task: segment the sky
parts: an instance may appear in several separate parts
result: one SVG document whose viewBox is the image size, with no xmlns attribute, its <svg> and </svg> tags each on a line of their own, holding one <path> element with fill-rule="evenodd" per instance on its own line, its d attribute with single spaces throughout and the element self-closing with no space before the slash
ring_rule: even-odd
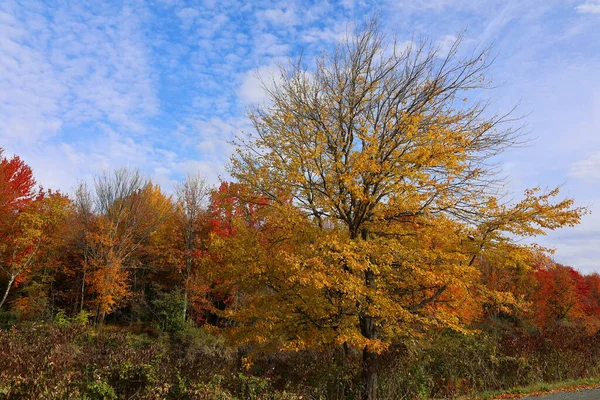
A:
<svg viewBox="0 0 600 400">
<path fill-rule="evenodd" d="M 104 169 L 124 166 L 137 167 L 168 191 L 183 175 L 199 173 L 212 183 L 228 177 L 225 166 L 232 151 L 230 141 L 236 133 L 252 131 L 245 113 L 252 105 L 266 101 L 260 78 L 269 78 L 278 63 L 302 54 L 307 57 L 332 48 L 350 28 L 378 14 L 384 31 L 402 42 L 423 36 L 442 48 L 464 32 L 464 49 L 493 44 L 498 55 L 488 75 L 498 87 L 486 94 L 497 111 L 506 111 L 519 102 L 518 114 L 523 116 L 532 145 L 505 153 L 502 167 L 516 200 L 526 187 L 563 185 L 563 193 L 592 210 L 577 228 L 561 229 L 537 240 L 540 244 L 556 248 L 555 260 L 585 272 L 600 271 L 600 0 L 378 0 L 307 1 L 165 0 L 141 1 L 73 0 L 57 1 L 1 0 L 0 5 L 0 145 L 7 155 L 17 154 L 33 168 L 38 182 L 45 187 L 70 192 L 79 180 L 88 180 Z"/>
</svg>

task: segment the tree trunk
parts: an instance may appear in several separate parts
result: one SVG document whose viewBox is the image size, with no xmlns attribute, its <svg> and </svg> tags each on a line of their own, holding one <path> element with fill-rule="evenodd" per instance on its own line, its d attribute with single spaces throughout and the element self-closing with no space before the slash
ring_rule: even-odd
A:
<svg viewBox="0 0 600 400">
<path fill-rule="evenodd" d="M 1 301 L 0 302 L 0 309 L 1 309 L 8 296 L 9 292 L 16 277 L 17 276 L 11 276 L 8 283 L 3 297 Z"/>
<path fill-rule="evenodd" d="M 187 283 L 186 286 L 184 289 L 183 309 L 183 320 L 184 326 L 186 321 L 187 315 L 188 297 Z"/>
<path fill-rule="evenodd" d="M 362 376 L 364 388 L 363 395 L 363 400 L 375 400 L 377 397 L 377 366 L 378 354 L 370 349 L 368 345 L 363 348 L 362 361 Z M 362 336 L 368 339 L 377 339 L 377 331 L 374 318 L 369 314 L 369 308 L 373 301 L 371 297 L 367 295 L 365 299 L 365 303 L 362 308 L 359 314 L 359 323 Z M 364 273 L 364 283 L 367 288 L 371 289 L 376 287 L 374 270 L 368 269 Z M 359 238 L 365 241 L 369 239 L 369 232 L 366 228 L 359 230 L 355 230 L 351 232 L 351 238 L 354 240 Z"/>
<path fill-rule="evenodd" d="M 378 354 L 370 349 L 368 345 L 363 348 L 362 359 L 362 376 L 364 388 L 363 396 L 363 400 L 375 400 L 377 397 L 377 362 Z M 360 316 L 360 326 L 362 335 L 368 339 L 375 339 L 377 335 L 375 327 L 374 318 L 367 315 Z"/>
<path fill-rule="evenodd" d="M 377 362 L 378 354 L 370 349 L 368 345 L 363 348 L 362 361 L 362 371 L 364 388 L 363 399 L 366 400 L 375 400 L 377 397 Z M 366 339 L 377 339 L 377 332 L 374 318 L 368 315 L 368 310 L 359 317 L 361 333 Z M 375 273 L 370 269 L 365 272 L 365 285 L 370 288 L 375 288 Z M 367 308 L 372 301 L 367 295 L 366 302 Z"/>
<path fill-rule="evenodd" d="M 184 290 L 183 319 L 184 325 L 187 319 L 188 297 L 188 291 L 191 271 L 192 269 L 192 258 L 191 254 L 194 248 L 194 231 L 192 227 L 188 227 L 186 246 L 186 261 L 185 259 L 186 267 L 186 273 L 184 281 Z"/>
<path fill-rule="evenodd" d="M 362 359 L 362 369 L 364 389 L 363 396 L 363 400 L 373 400 L 377 399 L 377 353 L 370 351 L 368 346 L 365 346 L 363 350 Z"/>
<path fill-rule="evenodd" d="M 85 285 L 86 271 L 84 267 L 83 272 L 83 274 L 81 288 L 81 297 L 80 312 L 83 312 L 84 307 L 85 291 Z"/>
</svg>

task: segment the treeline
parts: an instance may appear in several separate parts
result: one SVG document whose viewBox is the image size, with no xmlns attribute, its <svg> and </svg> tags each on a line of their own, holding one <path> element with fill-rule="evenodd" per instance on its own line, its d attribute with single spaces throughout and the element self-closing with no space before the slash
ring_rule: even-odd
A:
<svg viewBox="0 0 600 400">
<path fill-rule="evenodd" d="M 211 317 L 210 312 L 218 297 L 203 267 L 211 235 L 223 235 L 227 228 L 227 210 L 221 206 L 220 194 L 206 186 L 200 178 L 191 178 L 177 187 L 176 195 L 166 195 L 159 187 L 132 170 L 121 169 L 96 177 L 92 186 L 80 184 L 72 198 L 58 192 L 45 191 L 37 187 L 31 170 L 19 157 L 1 158 L 2 218 L 1 222 L 3 289 L 1 306 L 14 312 L 20 319 L 31 320 L 49 319 L 59 311 L 72 315 L 82 312 L 88 313 L 96 324 L 103 324 L 108 317 L 111 322 L 124 324 L 154 320 L 161 311 L 154 305 L 167 301 L 165 296 L 180 296 L 180 309 L 163 322 L 180 324 L 189 319 L 200 323 Z"/>
<path fill-rule="evenodd" d="M 30 168 L 17 157 L 0 160 L 0 266 L 5 290 L 0 305 L 4 326 L 22 323 L 0 335 L 0 391 L 13 397 L 35 392 L 38 397 L 153 398 L 403 398 L 454 396 L 530 383 L 599 376 L 600 279 L 552 262 L 550 250 L 518 240 L 576 224 L 587 210 L 559 197 L 559 190 L 529 189 L 517 201 L 506 201 L 494 162 L 501 152 L 524 142 L 511 114 L 492 114 L 484 100 L 467 100 L 466 95 L 490 87 L 484 74 L 489 66 L 487 49 L 462 58 L 458 41 L 445 52 L 424 43 L 399 50 L 394 42 L 388 46 L 374 21 L 329 54 L 320 55 L 309 72 L 300 61 L 283 68 L 268 91 L 270 103 L 249 112 L 255 133 L 238 138 L 229 169 L 234 181 L 210 188 L 198 177 L 187 178 L 169 195 L 134 170 L 120 169 L 97 176 L 92 184 L 81 184 L 71 197 L 37 188 Z"/>
<path fill-rule="evenodd" d="M 199 356 L 201 385 L 190 398 L 210 398 L 227 392 L 225 387 L 209 388 L 215 376 L 255 373 L 256 378 L 239 378 L 227 384 L 244 399 L 248 379 L 264 397 L 288 388 L 300 394 L 315 393 L 327 398 L 351 398 L 361 393 L 360 357 L 344 343 L 327 343 L 288 349 L 282 343 L 294 343 L 303 328 L 288 309 L 290 322 L 269 329 L 253 310 L 282 309 L 294 304 L 293 300 L 272 298 L 278 293 L 259 293 L 270 287 L 248 277 L 249 272 L 270 280 L 268 269 L 244 272 L 230 264 L 236 260 L 245 269 L 256 261 L 284 262 L 271 253 L 293 233 L 297 246 L 315 245 L 295 223 L 284 230 L 279 212 L 272 216 L 269 201 L 248 192 L 246 185 L 225 182 L 215 189 L 194 176 L 179 184 L 171 196 L 133 170 L 121 169 L 98 176 L 91 187 L 79 185 L 73 197 L 37 188 L 30 169 L 18 156 L 1 159 L 2 217 L 1 221 L 3 306 L 0 313 L 2 327 L 17 329 L 2 337 L 5 345 L 33 336 L 19 351 L 4 349 L 5 362 L 19 358 L 29 366 L 4 365 L 5 393 L 15 392 L 9 377 L 12 369 L 44 368 L 41 353 L 55 345 L 47 340 L 71 342 L 84 326 L 118 325 L 125 335 L 113 330 L 101 332 L 101 340 L 115 340 L 121 344 L 107 351 L 117 354 L 125 347 L 133 359 L 110 366 L 117 371 L 137 360 L 144 366 L 130 373 L 145 375 L 156 368 L 172 380 L 176 371 L 165 371 Z M 477 278 L 489 293 L 502 293 L 502 300 L 477 303 L 456 296 L 451 309 L 467 321 L 455 331 L 442 328 L 392 342 L 376 367 L 382 371 L 381 390 L 392 396 L 454 395 L 529 383 L 596 376 L 600 358 L 597 349 L 600 326 L 600 277 L 597 273 L 586 275 L 556 263 L 537 248 L 515 247 L 511 265 L 498 266 L 484 251 L 477 256 Z M 161 331 L 183 344 L 186 355 L 160 344 Z M 133 348 L 127 335 L 144 335 L 146 350 Z M 164 365 L 155 365 L 145 352 L 170 354 Z M 25 323 L 49 321 L 50 326 L 36 333 Z M 141 398 L 163 398 L 166 394 L 141 394 Z M 19 353 L 29 346 L 40 346 L 28 350 L 30 359 Z M 113 394 L 110 384 L 100 379 L 103 388 Z M 449 297 L 440 297 L 440 304 L 449 304 Z M 327 330 L 316 322 L 314 329 Z M 86 353 L 101 350 L 86 347 Z M 324 282 L 331 277 L 318 276 Z M 264 301 L 283 303 L 259 304 Z"/>
</svg>

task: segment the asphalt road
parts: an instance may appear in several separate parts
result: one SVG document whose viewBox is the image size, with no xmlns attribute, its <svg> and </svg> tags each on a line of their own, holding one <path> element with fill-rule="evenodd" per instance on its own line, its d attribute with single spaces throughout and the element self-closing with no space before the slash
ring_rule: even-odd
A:
<svg viewBox="0 0 600 400">
<path fill-rule="evenodd" d="M 544 396 L 534 396 L 526 397 L 523 399 L 538 400 L 600 400 L 600 389 L 585 389 L 580 391 L 574 392 L 559 392 Z"/>
</svg>

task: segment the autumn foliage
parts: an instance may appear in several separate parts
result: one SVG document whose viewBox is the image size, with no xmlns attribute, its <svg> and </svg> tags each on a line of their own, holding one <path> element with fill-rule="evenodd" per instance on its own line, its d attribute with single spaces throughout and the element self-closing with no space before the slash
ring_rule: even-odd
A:
<svg viewBox="0 0 600 400">
<path fill-rule="evenodd" d="M 340 222 L 318 220 L 305 214 L 289 197 L 274 198 L 252 189 L 249 184 L 224 182 L 212 189 L 192 176 L 170 197 L 135 171 L 121 170 L 99 176 L 91 189 L 82 184 L 72 197 L 38 189 L 28 166 L 16 157 L 2 160 L 4 183 L 2 210 L 2 249 L 3 319 L 11 315 L 23 321 L 56 319 L 55 315 L 83 315 L 82 323 L 117 324 L 173 334 L 191 325 L 207 329 L 238 349 L 238 362 L 222 360 L 224 366 L 257 372 L 277 366 L 283 373 L 269 377 L 276 386 L 311 379 L 316 386 L 327 376 L 302 364 L 321 356 L 338 364 L 327 389 L 352 398 L 361 391 L 360 369 L 361 348 L 368 346 L 378 354 L 376 370 L 421 368 L 428 380 L 429 393 L 443 395 L 543 380 L 563 379 L 549 370 L 533 368 L 530 362 L 545 363 L 550 351 L 569 351 L 569 377 L 589 376 L 593 373 L 573 355 L 596 358 L 593 344 L 600 331 L 600 278 L 598 274 L 584 275 L 572 268 L 555 263 L 543 248 L 513 243 L 501 231 L 516 235 L 539 234 L 541 227 L 551 228 L 576 221 L 578 211 L 568 211 L 571 202 L 552 202 L 559 192 L 527 192 L 523 200 L 510 208 L 487 202 L 489 212 L 476 228 L 442 214 L 401 215 L 387 222 L 382 218 L 369 223 L 369 239 L 353 240 Z M 455 363 L 440 371 L 434 364 L 466 349 L 474 353 L 468 356 L 486 365 L 486 380 Z M 365 338 L 361 328 L 362 296 L 369 296 L 368 311 L 377 318 L 377 337 Z M 381 390 L 409 390 L 415 382 L 396 375 L 384 375 L 378 384 Z M 373 289 L 363 286 L 366 265 L 381 278 Z M 509 368 L 513 356 L 529 362 Z M 486 357 L 500 357 L 498 366 Z M 513 375 L 511 368 L 519 368 L 521 375 Z"/>
<path fill-rule="evenodd" d="M 107 171 L 74 189 L 72 197 L 37 187 L 31 170 L 18 156 L 0 159 L 0 324 L 18 326 L 0 334 L 0 394 L 17 397 L 26 393 L 61 398 L 70 384 L 79 395 L 94 398 L 275 398 L 390 398 L 445 397 L 530 383 L 600 375 L 600 275 L 584 275 L 551 259 L 552 250 L 519 240 L 577 224 L 588 210 L 561 196 L 559 189 L 528 188 L 518 200 L 505 202 L 493 164 L 497 155 L 522 142 L 508 115 L 490 113 L 482 102 L 464 102 L 465 92 L 489 87 L 484 75 L 489 66 L 487 49 L 466 59 L 459 56 L 459 40 L 445 54 L 424 45 L 389 51 L 376 23 L 370 23 L 331 54 L 317 57 L 315 71 L 308 71 L 299 63 L 281 69 L 277 85 L 269 90 L 269 103 L 250 112 L 254 134 L 240 137 L 228 170 L 235 180 L 212 188 L 197 176 L 190 176 L 173 188 L 162 188 L 132 169 Z M 26 349 L 28 323 L 45 321 L 43 336 L 32 325 L 31 348 Z M 50 361 L 70 372 L 51 370 Z M 54 385 L 43 382 L 43 376 L 53 377 Z"/>
</svg>

